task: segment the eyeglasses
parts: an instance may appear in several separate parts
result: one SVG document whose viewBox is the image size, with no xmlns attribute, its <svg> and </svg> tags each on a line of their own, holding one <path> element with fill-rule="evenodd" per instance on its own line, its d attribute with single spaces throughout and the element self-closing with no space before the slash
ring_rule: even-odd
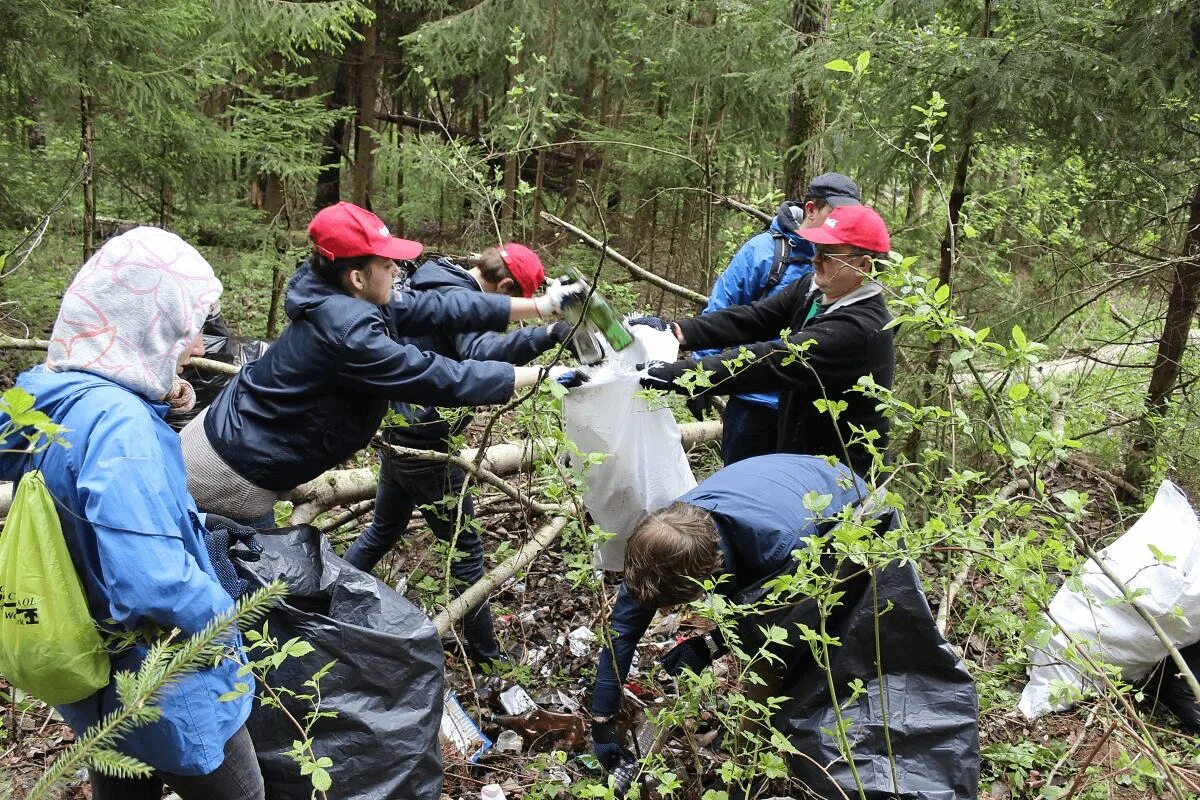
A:
<svg viewBox="0 0 1200 800">
<path fill-rule="evenodd" d="M 812 258 L 813 261 L 822 260 L 836 260 L 845 263 L 849 263 L 849 259 L 862 257 L 866 254 L 856 252 L 834 253 L 828 252 L 821 249 L 817 249 Z"/>
</svg>

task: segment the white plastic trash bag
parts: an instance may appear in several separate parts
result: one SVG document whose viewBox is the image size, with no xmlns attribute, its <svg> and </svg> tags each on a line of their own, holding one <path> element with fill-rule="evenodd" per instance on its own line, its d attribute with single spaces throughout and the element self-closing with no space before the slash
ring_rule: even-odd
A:
<svg viewBox="0 0 1200 800">
<path fill-rule="evenodd" d="M 1168 654 L 1161 641 L 1090 558 L 1080 572 L 1081 591 L 1062 586 L 1050 603 L 1050 614 L 1065 631 L 1054 626 L 1047 648 L 1030 645 L 1030 681 L 1023 692 L 1018 708 L 1031 721 L 1049 712 L 1066 710 L 1068 702 L 1051 702 L 1051 694 L 1064 685 L 1087 691 L 1093 684 L 1063 657 L 1072 640 L 1097 661 L 1121 667 L 1123 679 L 1133 682 L 1145 676 Z M 1183 646 L 1200 640 L 1200 522 L 1181 489 L 1167 480 L 1159 488 L 1149 509 L 1125 534 L 1098 554 L 1135 595 L 1137 604 L 1155 617 L 1175 646 Z"/>
<path fill-rule="evenodd" d="M 650 408 L 645 399 L 634 396 L 641 389 L 634 366 L 649 360 L 675 361 L 679 346 L 672 333 L 656 331 L 646 326 L 631 326 L 635 342 L 617 354 L 606 348 L 607 362 L 592 374 L 589 382 L 571 391 L 563 403 L 566 436 L 584 453 L 610 454 L 602 463 L 587 467 L 583 477 L 586 488 L 582 500 L 597 526 L 615 535 L 597 550 L 596 567 L 616 572 L 623 569 L 625 544 L 631 531 L 645 515 L 665 506 L 697 485 L 682 447 L 680 430 L 669 407 Z"/>
</svg>

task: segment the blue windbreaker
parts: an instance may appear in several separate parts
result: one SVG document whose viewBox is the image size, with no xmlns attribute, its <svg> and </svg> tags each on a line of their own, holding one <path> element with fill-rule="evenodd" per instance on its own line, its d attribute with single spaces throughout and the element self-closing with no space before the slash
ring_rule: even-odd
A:
<svg viewBox="0 0 1200 800">
<path fill-rule="evenodd" d="M 49 490 L 58 502 L 63 535 L 94 618 L 107 630 L 132 631 L 154 625 L 191 635 L 203 629 L 212 618 L 233 608 L 233 602 L 218 582 L 203 541 L 203 529 L 187 487 L 179 439 L 164 421 L 167 405 L 152 403 L 101 376 L 75 371 L 51 372 L 40 366 L 20 375 L 16 384 L 35 397 L 35 407 L 66 428 L 67 447 L 56 445 L 34 456 L 0 452 L 0 479 L 17 481 L 30 467 L 42 469 Z M 221 663 L 182 678 L 163 691 L 156 703 L 163 713 L 157 722 L 133 729 L 123 737 L 118 748 L 159 770 L 182 775 L 208 774 L 223 763 L 225 742 L 240 728 L 251 710 L 251 693 L 223 703 L 217 699 L 234 687 L 239 665 L 233 654 Z M 83 701 L 57 708 L 78 735 L 119 706 L 112 683 Z M 136 646 L 112 656 L 112 672 L 137 670 L 145 656 L 146 647 Z M 23 445 L 19 432 L 2 445 L 5 450 Z"/>
<path fill-rule="evenodd" d="M 715 281 L 703 313 L 706 314 L 732 306 L 747 305 L 760 299 L 769 277 L 775 251 L 775 242 L 772 232 L 785 234 L 791 246 L 790 258 L 794 261 L 788 265 L 779 282 L 767 296 L 773 295 L 789 284 L 812 272 L 811 258 L 814 252 L 813 244 L 781 226 L 779 214 L 767 230 L 751 238 L 735 253 L 726 269 Z M 777 409 L 779 404 L 779 393 L 752 393 L 739 395 L 745 401 Z M 696 358 L 718 354 L 721 350 L 701 350 L 695 352 Z"/>
<path fill-rule="evenodd" d="M 863 501 L 870 490 L 844 465 L 831 466 L 824 458 L 791 454 L 773 454 L 737 461 L 714 474 L 677 500 L 712 512 L 728 578 L 719 584 L 718 592 L 729 597 L 766 579 L 784 567 L 801 540 L 814 534 L 822 521 L 837 514 L 843 507 Z M 592 714 L 609 717 L 619 709 L 622 679 L 627 675 L 637 645 L 656 612 L 636 602 L 621 583 L 612 613 L 613 648 L 602 647 L 593 693 Z M 821 515 L 814 517 L 802 502 L 808 491 L 831 496 L 831 502 Z"/>
</svg>

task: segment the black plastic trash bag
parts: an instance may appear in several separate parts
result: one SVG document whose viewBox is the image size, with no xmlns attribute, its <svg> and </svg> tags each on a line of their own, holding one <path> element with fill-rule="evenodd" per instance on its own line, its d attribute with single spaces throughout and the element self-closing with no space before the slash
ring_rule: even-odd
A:
<svg viewBox="0 0 1200 800">
<path fill-rule="evenodd" d="M 841 603 L 825 620 L 825 632 L 841 643 L 830 647 L 830 671 L 852 750 L 857 782 L 833 735 L 837 722 L 825 672 L 813 659 L 809 645 L 794 634 L 798 622 L 820 631 L 819 612 L 811 601 L 743 620 L 739 626 L 743 649 L 752 654 L 765 645 L 761 629 L 766 623 L 786 628 L 791 643 L 775 649 L 785 658 L 780 688 L 771 694 L 789 698 L 772 721 L 802 755 L 790 759 L 790 774 L 820 798 L 864 797 L 868 800 L 957 800 L 977 797 L 980 766 L 977 695 L 973 679 L 936 627 L 914 567 L 896 563 L 866 573 L 859 565 L 845 564 L 835 568 L 843 578 Z M 850 682 L 858 679 L 867 690 L 851 703 Z M 734 599 L 750 603 L 766 593 L 759 588 Z M 880 673 L 887 692 L 880 692 Z"/>
<path fill-rule="evenodd" d="M 219 313 L 206 319 L 203 331 L 205 358 L 241 367 L 258 359 L 265 353 L 269 343 L 261 340 L 246 339 L 230 336 L 223 319 Z M 170 426 L 178 431 L 210 405 L 219 393 L 232 379 L 233 375 L 205 370 L 186 365 L 179 376 L 191 384 L 196 396 L 195 406 L 187 411 L 170 410 L 166 419 Z"/>
<path fill-rule="evenodd" d="M 281 643 L 298 635 L 316 649 L 301 658 L 290 658 L 267 676 L 268 683 L 308 695 L 312 690 L 303 684 L 331 660 L 337 663 L 319 682 L 322 710 L 336 711 L 336 716 L 319 720 L 312 731 L 315 753 L 332 759 L 330 800 L 439 800 L 443 776 L 439 734 L 444 686 L 443 650 L 435 627 L 422 611 L 381 581 L 353 567 L 334 554 L 327 540 L 311 525 L 259 533 L 264 552 L 257 563 L 238 563 L 244 577 L 259 586 L 277 578 L 286 582 L 290 591 L 286 604 L 271 611 L 266 620 L 270 635 Z M 299 738 L 297 730 L 278 709 L 262 706 L 257 699 L 248 723 L 265 779 L 267 800 L 310 800 L 311 781 L 284 752 Z M 286 701 L 289 711 L 299 720 L 312 706 Z"/>
</svg>

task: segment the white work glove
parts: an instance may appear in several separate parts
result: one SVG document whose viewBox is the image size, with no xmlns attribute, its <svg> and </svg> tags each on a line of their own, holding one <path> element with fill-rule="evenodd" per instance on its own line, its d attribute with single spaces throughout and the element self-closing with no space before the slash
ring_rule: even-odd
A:
<svg viewBox="0 0 1200 800">
<path fill-rule="evenodd" d="M 585 287 L 579 283 L 573 283 L 563 284 L 560 279 L 555 279 L 547 287 L 542 295 L 534 299 L 538 314 L 543 318 L 561 313 L 564 307 L 581 299 Z"/>
</svg>

